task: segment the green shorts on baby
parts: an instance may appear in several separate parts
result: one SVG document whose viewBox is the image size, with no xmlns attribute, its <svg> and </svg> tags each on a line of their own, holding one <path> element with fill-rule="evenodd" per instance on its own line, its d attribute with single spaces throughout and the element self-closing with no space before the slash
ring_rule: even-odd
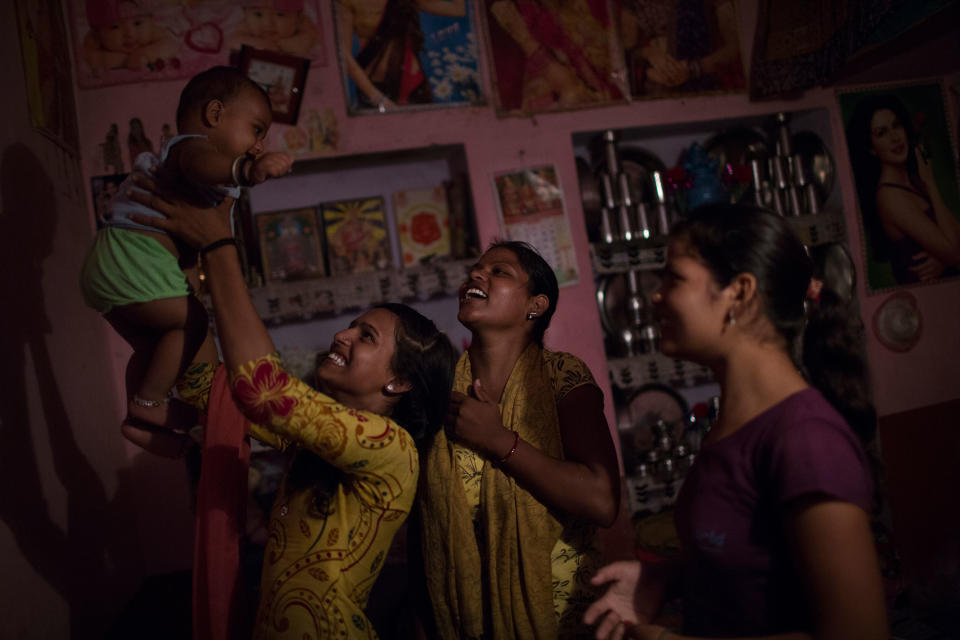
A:
<svg viewBox="0 0 960 640">
<path fill-rule="evenodd" d="M 86 256 L 80 275 L 81 292 L 87 305 L 99 312 L 105 314 L 115 307 L 161 299 L 188 296 L 191 292 L 191 288 L 174 255 L 155 239 L 144 234 L 114 226 L 107 226 L 99 230 Z"/>
</svg>

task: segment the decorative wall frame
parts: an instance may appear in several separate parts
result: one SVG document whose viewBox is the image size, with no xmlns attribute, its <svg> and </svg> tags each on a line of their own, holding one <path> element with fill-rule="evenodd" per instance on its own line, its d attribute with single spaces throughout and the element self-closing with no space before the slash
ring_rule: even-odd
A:
<svg viewBox="0 0 960 640">
<path fill-rule="evenodd" d="M 278 283 L 322 277 L 326 275 L 323 252 L 320 236 L 316 209 L 309 207 L 262 213 L 255 215 L 258 232 L 264 280 L 268 283 Z"/>
<path fill-rule="evenodd" d="M 960 235 L 960 190 L 954 133 L 945 88 L 941 78 L 904 83 L 893 83 L 846 87 L 838 90 L 837 96 L 846 133 L 846 143 L 856 186 L 863 252 L 866 290 L 870 295 L 898 287 L 935 282 L 960 275 L 960 262 L 948 239 Z"/>
<path fill-rule="evenodd" d="M 241 51 L 238 63 L 240 70 L 248 77 L 264 89 L 270 98 L 273 121 L 286 124 L 296 124 L 303 97 L 310 60 L 308 59 L 272 51 L 256 49 L 244 46 Z"/>
</svg>

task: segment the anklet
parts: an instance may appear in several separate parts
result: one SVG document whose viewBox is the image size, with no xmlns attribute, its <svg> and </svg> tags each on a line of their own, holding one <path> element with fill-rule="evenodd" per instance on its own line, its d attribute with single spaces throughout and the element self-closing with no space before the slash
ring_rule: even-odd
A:
<svg viewBox="0 0 960 640">
<path fill-rule="evenodd" d="M 142 398 L 140 396 L 135 394 L 131 400 L 136 406 L 147 408 L 154 408 L 162 406 L 169 403 L 170 399 L 169 397 L 159 400 L 150 400 Z"/>
</svg>

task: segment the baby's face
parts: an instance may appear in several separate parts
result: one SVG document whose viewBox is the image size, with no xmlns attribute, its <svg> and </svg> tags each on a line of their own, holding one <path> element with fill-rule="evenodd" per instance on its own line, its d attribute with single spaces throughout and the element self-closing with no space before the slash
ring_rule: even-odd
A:
<svg viewBox="0 0 960 640">
<path fill-rule="evenodd" d="M 127 19 L 123 19 L 115 22 L 95 27 L 94 30 L 103 49 L 114 52 L 129 52 L 133 50 L 135 45 L 131 21 Z"/>
<path fill-rule="evenodd" d="M 209 138 L 220 149 L 234 157 L 245 154 L 257 156 L 264 152 L 263 142 L 272 120 L 270 105 L 262 95 L 252 89 L 245 89 L 225 103 L 222 118 L 218 126 L 209 133 Z"/>
<path fill-rule="evenodd" d="M 249 7 L 243 9 L 246 28 L 250 35 L 258 37 L 269 38 L 277 37 L 276 13 L 274 9 L 262 7 Z"/>
<path fill-rule="evenodd" d="M 152 43 L 156 38 L 156 26 L 154 18 L 149 15 L 141 15 L 130 20 L 130 28 L 132 35 L 133 42 L 138 46 L 142 46 Z"/>
<path fill-rule="evenodd" d="M 291 37 L 297 33 L 301 15 L 301 11 L 275 11 L 275 27 L 278 38 L 286 38 Z"/>
</svg>

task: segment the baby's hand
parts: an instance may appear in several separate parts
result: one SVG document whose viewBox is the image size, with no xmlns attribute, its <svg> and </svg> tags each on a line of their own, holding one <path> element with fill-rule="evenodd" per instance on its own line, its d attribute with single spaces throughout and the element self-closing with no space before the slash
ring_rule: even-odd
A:
<svg viewBox="0 0 960 640">
<path fill-rule="evenodd" d="M 248 179 L 251 184 L 259 184 L 271 178 L 281 177 L 291 172 L 292 168 L 293 158 L 288 154 L 281 152 L 268 152 L 259 156 L 251 162 L 248 174 Z"/>
</svg>

